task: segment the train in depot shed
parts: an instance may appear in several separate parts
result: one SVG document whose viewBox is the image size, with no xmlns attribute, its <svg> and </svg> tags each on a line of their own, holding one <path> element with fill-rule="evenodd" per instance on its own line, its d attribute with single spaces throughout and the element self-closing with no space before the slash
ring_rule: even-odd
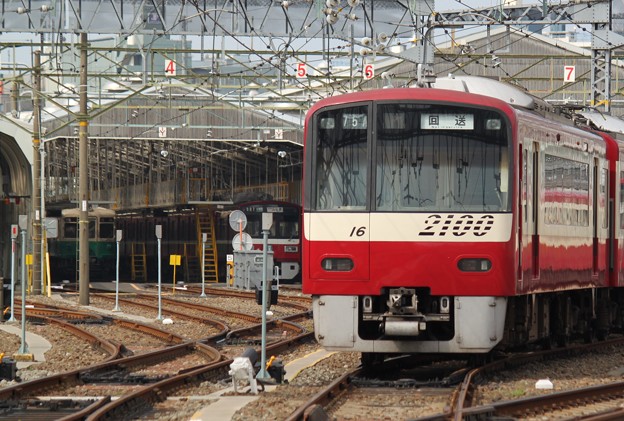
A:
<svg viewBox="0 0 624 421">
<path fill-rule="evenodd" d="M 262 213 L 269 213 L 273 215 L 272 225 L 267 240 L 269 249 L 273 251 L 273 261 L 278 270 L 277 276 L 280 282 L 291 283 L 301 283 L 301 206 L 295 203 L 272 200 L 258 200 L 239 204 L 234 207 L 246 215 L 246 227 L 245 231 L 251 238 L 253 243 L 252 249 L 263 250 L 262 221 Z M 218 244 L 221 255 L 232 254 L 232 240 L 236 232 L 229 227 L 228 218 L 231 211 L 218 212 L 217 230 L 219 239 Z"/>
<path fill-rule="evenodd" d="M 301 206 L 294 203 L 265 199 L 219 207 L 195 206 L 153 209 L 148 212 L 138 211 L 119 212 L 101 207 L 89 211 L 90 280 L 111 280 L 115 277 L 116 251 L 116 230 L 122 230 L 122 240 L 120 244 L 120 279 L 141 282 L 153 281 L 157 278 L 158 248 L 155 232 L 157 224 L 161 226 L 163 237 L 161 243 L 161 270 L 165 279 L 172 279 L 173 269 L 170 265 L 170 255 L 181 255 L 181 265 L 177 269 L 177 281 L 196 282 L 201 281 L 202 233 L 207 234 L 204 268 L 207 282 L 225 282 L 227 278 L 226 256 L 232 253 L 232 239 L 236 234 L 227 223 L 228 215 L 235 209 L 244 211 L 248 218 L 248 226 L 245 231 L 252 237 L 254 249 L 262 249 L 262 235 L 260 231 L 261 212 L 271 212 L 274 216 L 274 223 L 267 242 L 274 254 L 274 263 L 279 269 L 280 283 L 299 283 L 301 278 Z M 79 209 L 64 209 L 52 213 L 59 221 L 58 238 L 48 238 L 52 281 L 57 284 L 63 280 L 75 281 L 78 277 L 77 257 Z"/>
<path fill-rule="evenodd" d="M 462 77 L 438 80 L 433 88 L 392 88 L 352 93 L 323 99 L 313 106 L 306 116 L 303 215 L 303 292 L 312 295 L 316 338 L 326 349 L 362 352 L 364 363 L 371 363 L 388 354 L 407 353 L 463 354 L 480 359 L 496 348 L 537 342 L 563 344 L 574 338 L 604 338 L 611 331 L 622 328 L 624 297 L 624 143 L 613 133 L 597 130 L 577 114 L 573 120 L 550 109 L 548 105 L 512 86 L 489 79 Z"/>
<path fill-rule="evenodd" d="M 47 239 L 47 249 L 50 260 L 50 270 L 54 281 L 59 282 L 63 280 L 75 281 L 78 270 L 79 228 L 80 208 L 70 208 L 50 213 L 58 222 L 57 237 Z M 116 246 L 115 239 L 115 210 L 100 207 L 96 207 L 87 212 L 88 218 L 88 230 L 89 264 L 90 274 L 93 279 L 113 279 L 115 272 Z"/>
</svg>

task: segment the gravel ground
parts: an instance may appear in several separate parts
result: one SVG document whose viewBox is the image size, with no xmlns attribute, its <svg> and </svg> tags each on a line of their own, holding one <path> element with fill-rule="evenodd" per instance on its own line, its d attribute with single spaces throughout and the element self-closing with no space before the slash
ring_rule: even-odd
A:
<svg viewBox="0 0 624 421">
<path fill-rule="evenodd" d="M 368 388 L 356 388 L 343 400 L 339 400 L 328 412 L 333 419 L 358 421 L 363 420 L 394 420 L 413 419 L 416 410 L 420 416 L 440 414 L 449 403 L 451 393 L 449 389 L 424 388 L 418 389 Z"/>
<path fill-rule="evenodd" d="M 270 393 L 261 394 L 259 399 L 247 405 L 236 413 L 232 419 L 234 421 L 265 420 L 269 421 L 284 419 L 301 405 L 324 387 L 341 375 L 360 365 L 360 353 L 333 353 L 332 354 L 311 367 L 303 370 L 288 384 L 278 386 L 275 390 Z"/>
<path fill-rule="evenodd" d="M 111 323 L 109 324 L 79 324 L 78 326 L 84 330 L 100 337 L 111 337 L 123 344 L 126 349 L 136 355 L 149 352 L 172 344 L 163 339 L 143 334 L 138 334 L 135 330 L 127 328 Z"/>
<path fill-rule="evenodd" d="M 500 373 L 493 377 L 485 384 L 479 387 L 476 398 L 479 404 L 516 399 L 602 384 L 620 381 L 624 379 L 624 350 L 613 346 L 610 350 L 596 351 L 590 354 L 523 365 L 522 367 Z M 540 380 L 547 380 L 552 383 L 553 389 L 536 389 L 536 383 Z"/>
<path fill-rule="evenodd" d="M 21 344 L 20 336 L 11 334 L 0 330 L 0 353 L 4 353 L 6 356 L 10 356 L 17 352 Z"/>
<path fill-rule="evenodd" d="M 100 362 L 105 360 L 109 355 L 102 350 L 94 348 L 85 340 L 78 338 L 62 329 L 55 326 L 27 323 L 26 330 L 46 338 L 53 347 L 45 353 L 45 361 L 17 370 L 17 375 L 22 381 L 26 381 L 48 376 L 52 374 L 73 370 Z M 17 352 L 21 343 L 21 337 L 0 330 L 0 343 L 3 347 L 0 351 L 10 356 Z M 0 384 L 0 388 L 16 383 L 2 380 Z"/>
</svg>

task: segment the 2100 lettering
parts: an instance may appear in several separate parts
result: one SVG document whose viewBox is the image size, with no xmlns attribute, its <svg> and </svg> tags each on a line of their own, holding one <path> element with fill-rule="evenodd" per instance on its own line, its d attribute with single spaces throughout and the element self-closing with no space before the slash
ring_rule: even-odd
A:
<svg viewBox="0 0 624 421">
<path fill-rule="evenodd" d="M 450 214 L 444 216 L 436 214 L 428 216 L 425 222 L 425 229 L 419 232 L 418 236 L 445 236 L 448 232 L 455 236 L 462 236 L 471 233 L 472 235 L 480 237 L 485 235 L 491 230 L 494 223 L 494 215 L 483 215 L 476 219 L 471 215 L 463 215 L 456 218 L 456 215 Z"/>
</svg>

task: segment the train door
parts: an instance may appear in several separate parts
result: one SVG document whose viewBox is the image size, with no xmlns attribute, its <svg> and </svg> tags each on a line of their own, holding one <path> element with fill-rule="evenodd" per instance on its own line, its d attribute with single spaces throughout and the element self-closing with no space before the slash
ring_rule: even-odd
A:
<svg viewBox="0 0 624 421">
<path fill-rule="evenodd" d="M 599 163 L 597 158 L 594 158 L 593 172 L 592 176 L 593 180 L 593 185 L 592 206 L 593 210 L 592 221 L 592 274 L 593 276 L 597 275 L 598 269 L 598 211 L 599 213 L 598 204 L 598 191 L 599 187 L 598 180 L 598 175 Z"/>
<path fill-rule="evenodd" d="M 541 169 L 539 163 L 540 159 L 539 154 L 540 149 L 539 144 L 535 141 L 531 155 L 532 167 L 531 181 L 532 186 L 531 215 L 530 231 L 531 237 L 532 251 L 531 255 L 532 277 L 535 279 L 539 278 L 540 274 L 539 249 L 540 244 L 539 231 L 540 205 L 540 187 L 539 182 Z"/>
<path fill-rule="evenodd" d="M 518 204 L 518 224 L 519 228 L 518 237 L 518 248 L 517 277 L 518 281 L 517 290 L 521 292 L 523 288 L 524 270 L 525 266 L 524 257 L 526 253 L 524 249 L 527 243 L 526 235 L 528 219 L 527 215 L 528 197 L 528 163 L 529 151 L 525 144 L 520 144 L 519 163 L 520 172 Z"/>
<path fill-rule="evenodd" d="M 593 230 L 592 235 L 593 239 L 592 252 L 593 259 L 592 266 L 592 273 L 595 277 L 602 271 L 606 270 L 607 265 L 605 248 L 601 247 L 601 244 L 605 244 L 608 230 L 608 215 L 606 211 L 607 208 L 608 168 L 603 168 L 603 166 L 598 158 L 594 158 L 594 164 L 593 181 L 594 189 L 592 201 L 593 201 Z"/>
<path fill-rule="evenodd" d="M 520 232 L 519 237 L 518 282 L 517 291 L 527 290 L 528 286 L 527 281 L 539 277 L 539 239 L 538 230 L 539 208 L 539 145 L 526 138 L 520 149 L 520 170 L 521 168 L 518 206 Z"/>
<path fill-rule="evenodd" d="M 617 273 L 617 277 L 618 281 L 617 285 L 620 286 L 624 284 L 624 170 L 622 167 L 622 161 L 619 160 L 615 178 L 615 189 L 617 193 L 614 192 L 615 208 L 615 214 L 617 214 L 614 229 L 616 244 L 614 247 L 616 255 L 615 262 L 615 269 Z"/>
<path fill-rule="evenodd" d="M 601 252 L 600 265 L 599 270 L 602 271 L 607 278 L 610 267 L 609 257 L 609 234 L 610 230 L 609 215 L 609 199 L 610 195 L 609 186 L 609 161 L 603 160 L 600 168 L 599 179 L 600 185 L 598 202 L 600 207 L 600 213 L 599 224 L 600 228 L 599 233 Z"/>
</svg>

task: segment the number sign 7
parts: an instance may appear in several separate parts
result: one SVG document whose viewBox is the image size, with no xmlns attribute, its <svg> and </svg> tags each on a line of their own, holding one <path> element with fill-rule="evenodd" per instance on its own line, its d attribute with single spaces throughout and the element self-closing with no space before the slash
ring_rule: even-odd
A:
<svg viewBox="0 0 624 421">
<path fill-rule="evenodd" d="M 575 82 L 575 66 L 564 66 L 564 83 L 573 82 Z"/>
</svg>

